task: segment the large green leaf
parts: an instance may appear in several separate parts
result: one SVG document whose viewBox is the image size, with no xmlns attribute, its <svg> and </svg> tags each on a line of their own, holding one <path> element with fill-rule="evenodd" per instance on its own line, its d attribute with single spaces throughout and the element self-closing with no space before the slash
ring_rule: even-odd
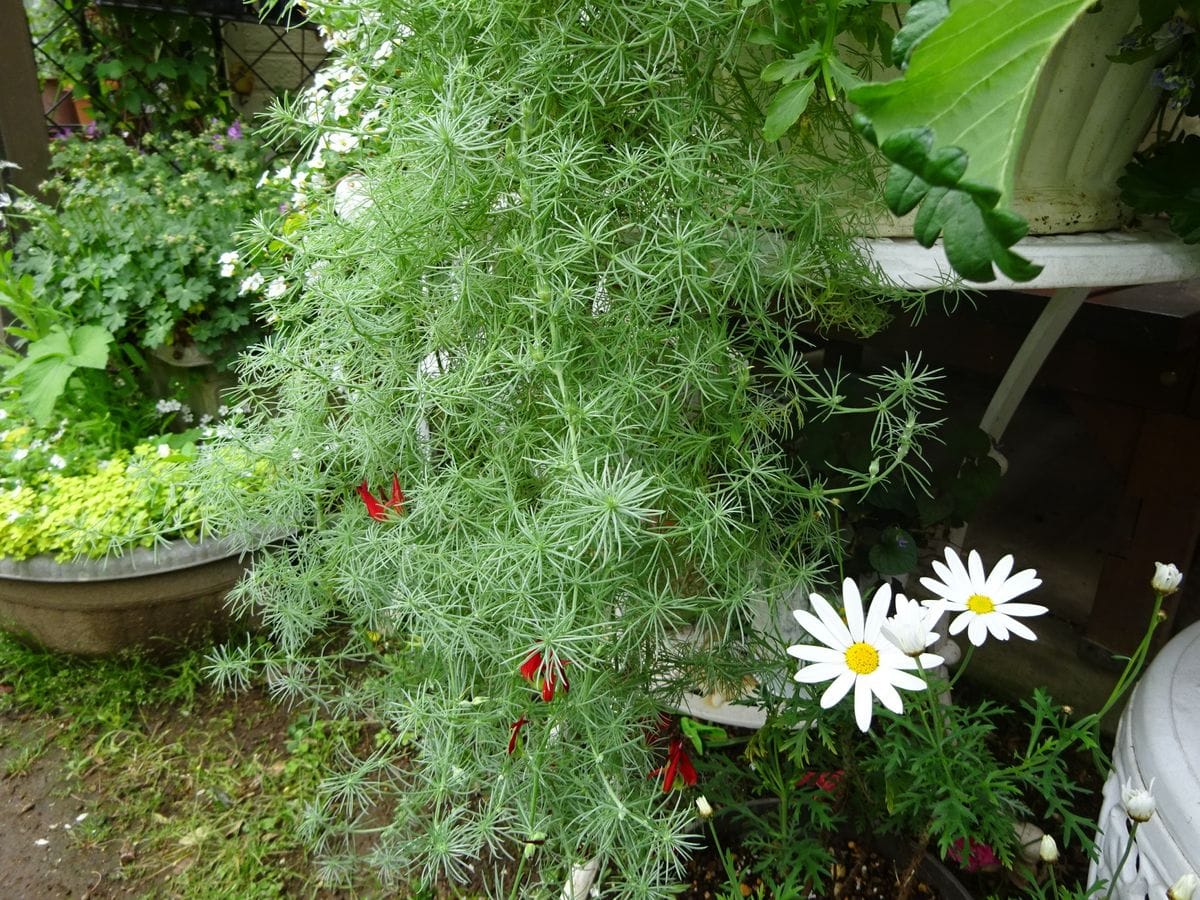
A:
<svg viewBox="0 0 1200 900">
<path fill-rule="evenodd" d="M 46 424 L 51 417 L 54 406 L 64 390 L 70 376 L 79 368 L 103 369 L 107 363 L 109 345 L 113 339 L 112 334 L 100 326 L 86 325 L 74 329 L 69 333 L 56 326 L 48 335 L 29 344 L 23 359 L 11 367 L 3 380 L 17 385 L 21 402 L 39 424 Z"/>
<path fill-rule="evenodd" d="M 960 259 L 950 261 L 962 274 L 976 281 L 992 280 L 992 263 L 1013 278 L 1029 279 L 1040 270 L 1007 249 L 1023 231 L 1012 227 L 1011 213 L 988 214 L 1011 198 L 1013 174 L 1036 84 L 1050 54 L 1070 26 L 1095 0 L 957 0 L 949 14 L 913 48 L 904 76 L 892 82 L 864 84 L 849 93 L 859 108 L 865 131 L 894 165 L 892 180 L 908 178 L 903 190 L 891 190 L 888 195 L 912 208 L 919 202 L 930 206 L 923 223 L 924 238 L 944 232 L 948 247 L 953 242 Z M 949 170 L 957 176 L 951 183 L 931 183 L 926 176 L 930 170 L 947 170 L 946 161 L 957 151 L 964 155 Z"/>
</svg>

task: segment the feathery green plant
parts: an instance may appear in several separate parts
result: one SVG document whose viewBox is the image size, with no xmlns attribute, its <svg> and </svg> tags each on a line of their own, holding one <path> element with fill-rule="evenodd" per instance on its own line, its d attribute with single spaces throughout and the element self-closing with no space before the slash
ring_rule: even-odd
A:
<svg viewBox="0 0 1200 900">
<path fill-rule="evenodd" d="M 557 893 L 572 866 L 600 857 L 608 889 L 623 897 L 665 896 L 691 841 L 691 804 L 651 774 L 665 764 L 657 717 L 688 689 L 724 689 L 783 672 L 771 616 L 831 573 L 838 552 L 837 497 L 898 477 L 921 483 L 920 443 L 937 396 L 919 364 L 873 376 L 865 405 L 847 406 L 844 379 L 811 369 L 802 331 L 834 325 L 869 332 L 887 320 L 888 292 L 855 251 L 845 203 L 872 170 L 841 109 L 814 99 L 786 152 L 762 142 L 762 85 L 735 78 L 751 24 L 737 4 L 708 0 L 543 3 L 507 0 L 309 2 L 310 15 L 329 29 L 337 78 L 277 114 L 275 127 L 313 152 L 308 166 L 352 173 L 315 195 L 281 231 L 261 233 L 253 262 L 288 285 L 264 304 L 276 331 L 242 361 L 250 413 L 215 446 L 237 444 L 270 466 L 274 478 L 252 495 L 236 489 L 213 451 L 199 466 L 219 534 L 291 533 L 238 587 L 234 603 L 257 610 L 273 636 L 273 652 L 226 647 L 212 658 L 211 672 L 228 687 L 262 675 L 281 699 L 322 704 L 327 714 L 374 721 L 411 746 L 406 767 L 387 741 L 330 773 L 306 826 L 333 882 L 365 859 L 383 879 L 466 880 L 514 897 Z M 783 446 L 810 418 L 845 415 L 873 418 L 870 464 L 821 481 Z"/>
</svg>

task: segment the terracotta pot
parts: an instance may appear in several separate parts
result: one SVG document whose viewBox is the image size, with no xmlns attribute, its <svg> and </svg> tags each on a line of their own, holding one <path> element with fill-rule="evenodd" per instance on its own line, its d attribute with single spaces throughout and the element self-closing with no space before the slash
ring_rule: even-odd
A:
<svg viewBox="0 0 1200 900">
<path fill-rule="evenodd" d="M 83 655 L 102 655 L 135 648 L 167 652 L 191 641 L 219 634 L 231 624 L 224 607 L 225 597 L 250 564 L 250 556 L 237 553 L 229 541 L 190 542 L 179 540 L 154 549 L 140 548 L 114 559 L 60 563 L 45 555 L 18 562 L 0 559 L 0 626 L 21 638 L 53 650 Z"/>
</svg>

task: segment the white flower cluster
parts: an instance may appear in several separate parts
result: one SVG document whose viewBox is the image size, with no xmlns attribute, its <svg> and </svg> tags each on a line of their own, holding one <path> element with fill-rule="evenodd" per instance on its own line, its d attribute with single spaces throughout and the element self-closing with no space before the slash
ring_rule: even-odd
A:
<svg viewBox="0 0 1200 900">
<path fill-rule="evenodd" d="M 180 421 L 186 424 L 190 424 L 194 420 L 194 415 L 191 408 L 177 399 L 171 399 L 160 399 L 156 402 L 155 407 L 158 414 L 163 416 L 175 414 Z"/>
<path fill-rule="evenodd" d="M 895 616 L 887 618 L 892 602 L 892 586 L 885 584 L 877 590 L 865 615 L 858 586 L 850 578 L 844 581 L 842 597 L 845 620 L 820 594 L 809 595 L 814 613 L 798 609 L 793 614 L 798 623 L 820 643 L 788 646 L 787 653 L 808 663 L 795 674 L 796 681 L 807 684 L 832 681 L 819 700 L 822 708 L 831 708 L 854 689 L 855 720 L 862 732 L 869 731 L 875 697 L 894 713 L 904 712 L 899 690 L 923 690 L 926 683 L 911 672 L 941 666 L 943 658 L 924 651 L 939 638 L 932 630 L 943 615 L 957 613 L 948 628 L 950 635 L 966 631 L 971 644 L 980 647 L 988 636 L 1006 641 L 1011 633 L 1034 641 L 1037 635 L 1013 617 L 1038 616 L 1048 611 L 1044 606 L 1009 602 L 1042 584 L 1032 568 L 1013 574 L 1013 556 L 1004 556 L 988 574 L 977 551 L 970 551 L 966 565 L 952 548 L 946 548 L 944 565 L 936 560 L 933 565 L 939 578 L 921 578 L 921 585 L 939 597 L 921 604 L 897 594 Z"/>
</svg>

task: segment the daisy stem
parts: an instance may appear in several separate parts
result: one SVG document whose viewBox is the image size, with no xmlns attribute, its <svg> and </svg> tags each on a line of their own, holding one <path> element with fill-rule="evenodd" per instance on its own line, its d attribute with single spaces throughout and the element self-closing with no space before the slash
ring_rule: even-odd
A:
<svg viewBox="0 0 1200 900">
<path fill-rule="evenodd" d="M 964 656 L 959 665 L 955 673 L 950 680 L 948 688 L 952 689 L 962 676 L 971 660 L 975 649 L 975 645 L 968 643 Z"/>
<path fill-rule="evenodd" d="M 919 672 L 926 684 L 926 694 L 930 704 L 935 728 L 938 736 L 937 745 L 940 750 L 946 732 L 942 716 L 941 704 L 941 698 L 935 691 L 927 673 L 917 656 L 916 660 Z"/>
<path fill-rule="evenodd" d="M 1108 889 L 1104 896 L 1103 900 L 1111 900 L 1115 888 L 1121 871 L 1122 871 L 1136 843 L 1136 833 L 1140 823 L 1134 820 L 1129 832 L 1128 839 L 1124 852 L 1112 873 L 1112 879 L 1109 884 Z"/>
<path fill-rule="evenodd" d="M 1147 629 L 1139 645 L 1128 659 L 1120 677 L 1102 708 L 1092 716 L 1098 724 L 1104 717 L 1123 696 L 1142 669 L 1155 632 L 1160 622 L 1160 613 L 1165 594 L 1156 591 L 1154 604 Z"/>
</svg>

